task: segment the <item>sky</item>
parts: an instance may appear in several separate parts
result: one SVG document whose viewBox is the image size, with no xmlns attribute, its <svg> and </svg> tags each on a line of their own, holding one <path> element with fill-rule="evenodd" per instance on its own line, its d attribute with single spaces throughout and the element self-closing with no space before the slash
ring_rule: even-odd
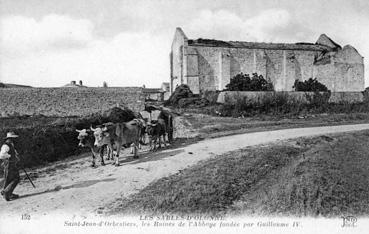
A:
<svg viewBox="0 0 369 234">
<path fill-rule="evenodd" d="M 224 40 L 268 42 L 315 42 L 323 32 L 342 46 L 349 44 L 355 47 L 364 58 L 365 68 L 366 86 L 369 86 L 369 1 L 365 0 L 277 0 L 149 0 L 0 0 L 0 82 L 22 84 L 38 87 L 59 87 L 73 80 L 82 80 L 86 86 L 101 86 L 105 80 L 109 86 L 133 86 L 160 87 L 162 82 L 169 82 L 170 76 L 169 57 L 170 49 L 176 27 L 181 27 L 189 39 L 204 38 Z"/>
</svg>

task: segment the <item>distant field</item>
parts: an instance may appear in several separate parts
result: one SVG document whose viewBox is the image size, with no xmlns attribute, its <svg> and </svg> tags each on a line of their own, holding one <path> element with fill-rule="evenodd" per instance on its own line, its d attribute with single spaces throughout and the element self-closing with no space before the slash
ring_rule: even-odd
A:
<svg viewBox="0 0 369 234">
<path fill-rule="evenodd" d="M 30 115 L 40 115 L 61 117 L 72 116 L 83 116 L 94 113 L 103 111 L 109 109 L 118 105 L 122 107 L 124 106 L 136 111 L 141 111 L 144 107 L 144 97 L 142 93 L 142 88 L 134 87 L 123 87 L 119 88 L 16 88 L 0 89 L 0 117 Z"/>
<path fill-rule="evenodd" d="M 368 216 L 369 212 L 369 160 L 367 154 L 369 147 L 369 131 L 360 132 L 293 140 L 283 143 L 252 147 L 229 153 L 204 162 L 175 174 L 152 183 L 138 193 L 127 198 L 123 198 L 111 204 L 112 214 L 160 214 L 164 213 L 187 214 L 227 214 L 232 215 L 243 214 L 261 216 L 265 215 L 338 217 L 342 215 Z"/>
</svg>

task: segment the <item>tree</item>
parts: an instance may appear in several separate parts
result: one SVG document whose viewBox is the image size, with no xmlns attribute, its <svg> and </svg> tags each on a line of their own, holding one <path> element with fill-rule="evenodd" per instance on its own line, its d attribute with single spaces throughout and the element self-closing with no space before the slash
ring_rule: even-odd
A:
<svg viewBox="0 0 369 234">
<path fill-rule="evenodd" d="M 253 73 L 253 75 L 251 79 L 249 74 L 245 74 L 242 73 L 238 74 L 232 78 L 231 77 L 230 83 L 226 85 L 226 88 L 230 91 L 272 91 L 274 90 L 273 85 L 270 81 L 266 80 L 262 75 L 258 75 L 257 73 Z"/>
<path fill-rule="evenodd" d="M 296 90 L 294 91 L 311 92 L 327 92 L 329 91 L 327 87 L 323 84 L 318 81 L 317 78 L 310 78 L 310 79 L 303 81 L 295 80 L 293 87 Z"/>
<path fill-rule="evenodd" d="M 108 87 L 108 85 L 106 81 L 103 82 L 103 87 L 106 88 Z"/>
</svg>

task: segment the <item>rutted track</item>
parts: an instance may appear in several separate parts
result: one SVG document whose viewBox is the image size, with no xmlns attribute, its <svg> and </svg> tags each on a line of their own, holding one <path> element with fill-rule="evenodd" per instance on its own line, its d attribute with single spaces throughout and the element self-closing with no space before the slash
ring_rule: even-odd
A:
<svg viewBox="0 0 369 234">
<path fill-rule="evenodd" d="M 0 201 L 0 218 L 12 215 L 18 216 L 27 212 L 33 216 L 41 216 L 51 214 L 71 214 L 84 216 L 95 215 L 95 211 L 106 204 L 111 203 L 122 196 L 127 196 L 138 191 L 146 186 L 151 182 L 158 179 L 175 173 L 202 160 L 231 151 L 250 146 L 287 139 L 362 130 L 369 129 L 369 124 L 358 124 L 356 125 L 348 125 L 289 129 L 242 134 L 211 139 L 207 139 L 190 145 L 169 149 L 154 153 L 148 153 L 147 150 L 140 154 L 140 159 L 136 160 L 121 157 L 122 166 L 114 167 L 109 164 L 104 167 L 100 166 L 95 169 L 89 167 L 90 159 L 85 157 L 73 160 L 62 161 L 52 166 L 39 169 L 32 174 L 37 175 L 34 181 L 38 189 L 33 189 L 27 181 L 22 181 L 15 192 L 20 194 L 22 198 L 10 202 Z M 127 151 L 123 151 L 123 155 L 127 155 Z"/>
</svg>

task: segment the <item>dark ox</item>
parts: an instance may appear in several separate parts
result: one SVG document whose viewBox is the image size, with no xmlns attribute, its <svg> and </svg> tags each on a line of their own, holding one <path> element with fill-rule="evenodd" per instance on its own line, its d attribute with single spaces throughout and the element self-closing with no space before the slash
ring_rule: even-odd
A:
<svg viewBox="0 0 369 234">
<path fill-rule="evenodd" d="M 163 109 L 159 112 L 158 119 L 163 119 L 165 121 L 166 129 L 167 134 L 169 143 L 172 143 L 173 139 L 173 129 L 174 131 L 173 122 L 173 117 L 171 112 L 167 110 Z"/>
<path fill-rule="evenodd" d="M 141 148 L 141 144 L 145 144 L 146 142 L 146 130 L 147 124 L 145 120 L 141 118 L 137 118 L 139 119 L 135 119 L 133 120 L 137 122 L 139 128 L 140 128 L 139 147 L 140 148 Z"/>
<path fill-rule="evenodd" d="M 112 143 L 114 143 L 117 149 L 115 165 L 119 167 L 119 156 L 122 145 L 131 145 L 131 151 L 134 155 L 134 158 L 138 158 L 137 153 L 137 146 L 139 145 L 139 141 L 141 130 L 140 124 L 137 120 L 133 120 L 128 122 L 122 123 L 114 123 L 103 126 L 105 127 L 95 129 L 91 127 L 91 130 L 94 132 L 95 140 L 94 146 L 100 147 L 105 144 L 112 146 Z"/>
<path fill-rule="evenodd" d="M 94 167 L 97 165 L 95 163 L 96 157 L 100 156 L 101 161 L 101 165 L 105 165 L 103 154 L 105 148 L 107 149 L 108 155 L 112 154 L 112 148 L 106 147 L 105 146 L 105 145 L 101 147 L 98 147 L 94 145 L 94 141 L 95 141 L 92 131 L 84 129 L 82 130 L 76 130 L 79 134 L 77 138 L 78 138 L 79 142 L 78 146 L 83 147 L 87 147 L 91 149 L 92 155 L 92 162 L 91 166 Z"/>
<path fill-rule="evenodd" d="M 163 142 L 165 147 L 166 147 L 166 143 L 165 136 L 167 134 L 167 130 L 165 122 L 165 120 L 160 118 L 158 120 L 154 121 L 154 120 L 147 124 L 146 131 L 147 135 L 148 133 L 150 144 L 150 150 L 155 150 L 156 148 L 157 140 L 159 144 L 159 148 L 161 148 L 161 137 L 163 138 Z"/>
</svg>

